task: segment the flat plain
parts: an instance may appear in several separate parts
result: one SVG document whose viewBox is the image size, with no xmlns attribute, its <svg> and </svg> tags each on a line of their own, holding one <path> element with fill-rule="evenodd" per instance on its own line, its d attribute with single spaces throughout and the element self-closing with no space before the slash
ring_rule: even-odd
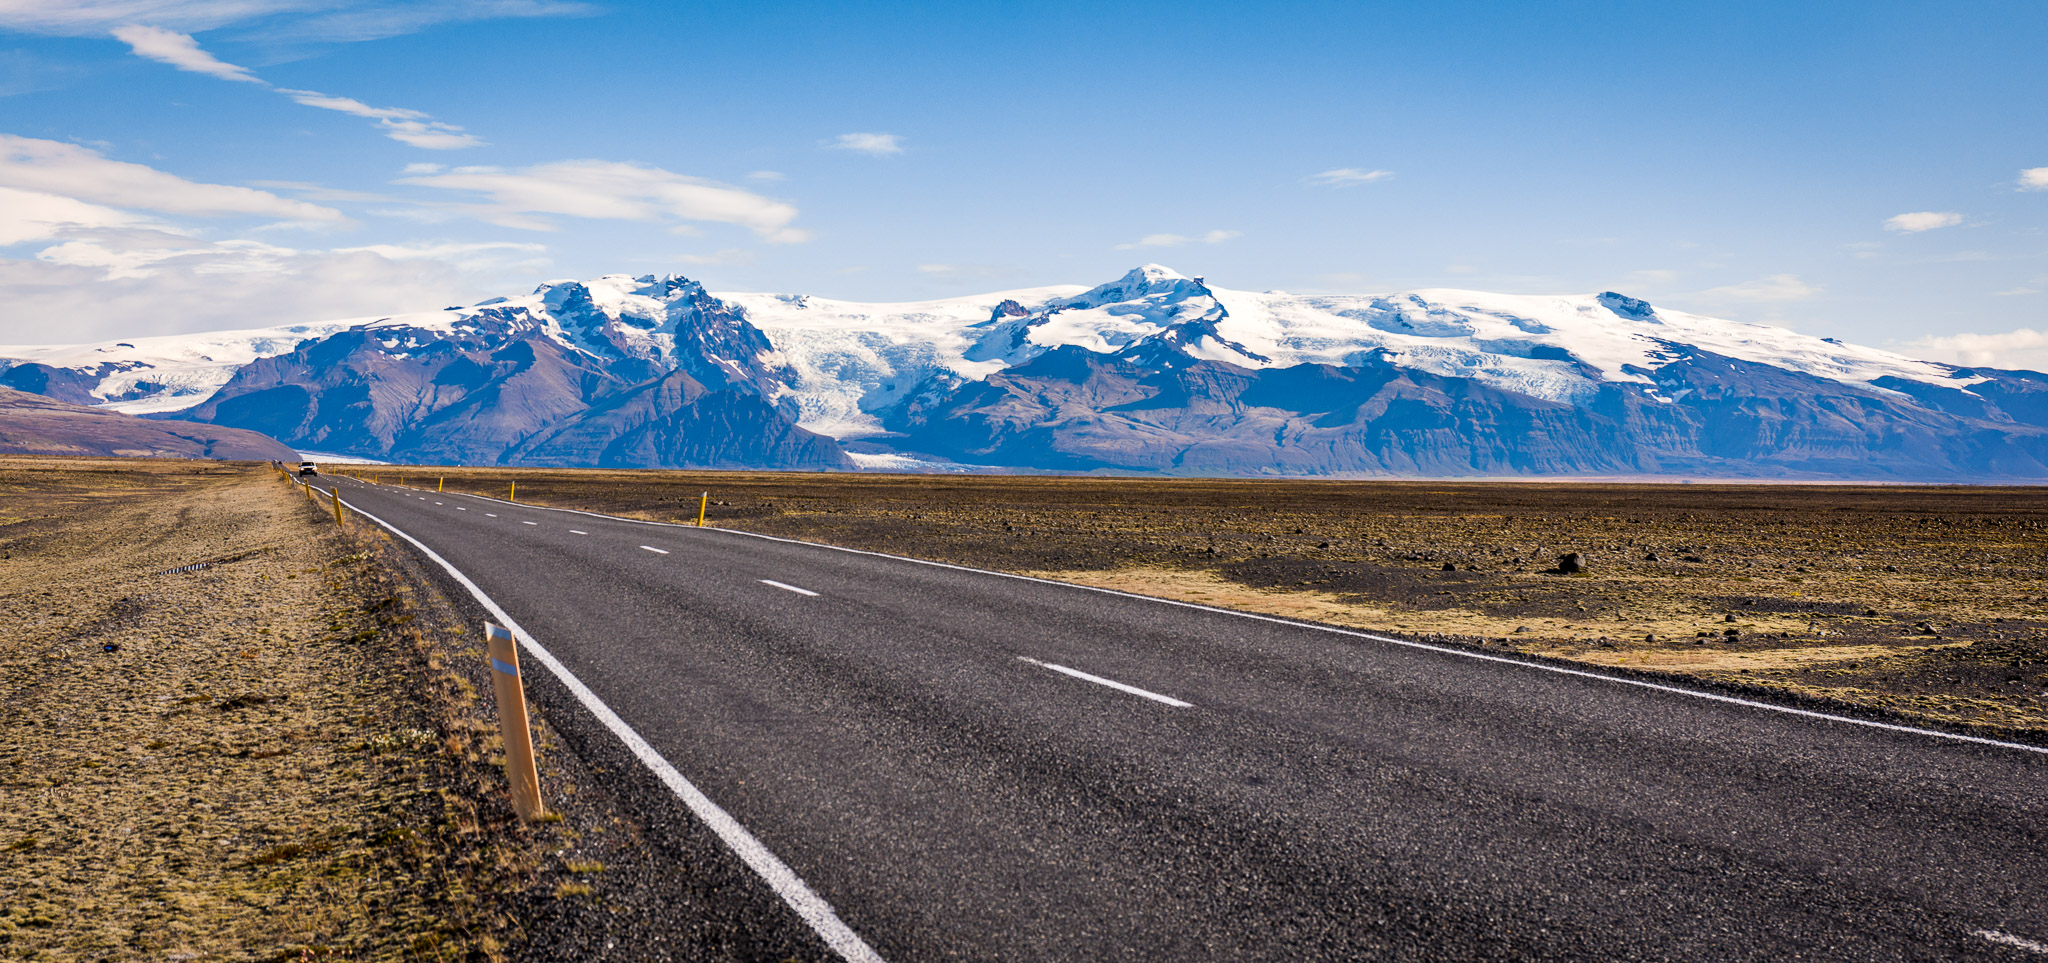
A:
<svg viewBox="0 0 2048 963">
<path fill-rule="evenodd" d="M 518 501 L 666 521 L 694 521 L 701 495 L 708 492 L 710 524 L 1393 634 L 1815 698 L 1924 720 L 2048 734 L 2048 504 L 2041 489 L 2018 487 L 1208 480 L 1084 477 L 624 471 L 364 466 L 348 470 L 367 478 L 506 497 L 516 482 Z M 1566 574 L 1558 561 L 1579 554 L 1585 571 Z"/>
</svg>

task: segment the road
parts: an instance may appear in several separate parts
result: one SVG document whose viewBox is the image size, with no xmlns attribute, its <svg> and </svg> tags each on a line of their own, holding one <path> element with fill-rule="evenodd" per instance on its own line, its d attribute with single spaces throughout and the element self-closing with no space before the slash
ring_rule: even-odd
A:
<svg viewBox="0 0 2048 963">
<path fill-rule="evenodd" d="M 680 775 L 766 847 L 875 954 L 888 960 L 1821 959 L 2048 959 L 2048 753 L 1832 720 L 1504 660 L 1097 591 L 710 529 L 664 526 L 328 478 L 351 504 L 409 535 L 465 575 Z M 777 925 L 806 926 L 787 906 L 769 905 Z M 550 717 L 583 709 L 555 701 Z"/>
</svg>

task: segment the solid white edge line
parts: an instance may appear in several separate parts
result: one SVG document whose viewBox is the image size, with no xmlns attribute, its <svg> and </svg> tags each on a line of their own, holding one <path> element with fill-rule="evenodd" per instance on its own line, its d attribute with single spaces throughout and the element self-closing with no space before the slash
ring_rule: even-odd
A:
<svg viewBox="0 0 2048 963">
<path fill-rule="evenodd" d="M 760 583 L 810 597 L 818 597 L 820 593 L 770 579 L 757 579 Z"/>
<path fill-rule="evenodd" d="M 669 551 L 646 545 L 640 545 L 639 547 L 645 550 L 656 553 L 665 555 L 670 553 Z"/>
<path fill-rule="evenodd" d="M 527 505 L 531 508 L 582 515 L 621 522 L 725 534 L 893 560 L 934 567 L 1110 595 L 1364 639 L 1441 654 L 1636 687 L 1705 700 L 1843 724 L 2048 755 L 2048 747 L 1864 719 L 1775 704 L 1670 685 L 1412 641 L 1329 626 L 1074 583 L 1065 582 L 884 553 L 725 528 L 707 527 L 613 516 L 588 511 Z M 469 495 L 474 498 L 498 501 L 487 496 Z"/>
<path fill-rule="evenodd" d="M 514 634 L 520 643 L 538 659 L 679 798 L 720 837 L 723 842 L 753 870 L 840 956 L 853 963 L 885 963 L 884 958 L 839 918 L 834 909 L 739 822 L 699 790 L 612 709 L 503 610 L 466 575 L 413 536 L 345 501 L 344 505 L 407 541 L 443 568 L 475 597 L 482 607 Z"/>
<path fill-rule="evenodd" d="M 1017 656 L 1018 660 L 1054 671 L 1178 708 L 1186 708 L 1193 707 L 1191 703 L 1061 665 L 1045 662 L 1026 656 Z"/>
</svg>

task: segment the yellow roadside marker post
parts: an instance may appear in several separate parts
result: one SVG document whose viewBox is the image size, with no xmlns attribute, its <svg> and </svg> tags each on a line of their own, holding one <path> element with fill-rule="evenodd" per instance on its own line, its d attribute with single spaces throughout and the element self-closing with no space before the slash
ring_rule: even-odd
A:
<svg viewBox="0 0 2048 963">
<path fill-rule="evenodd" d="M 336 489 L 331 490 L 335 520 L 338 526 L 344 523 L 343 509 L 337 486 Z"/>
<path fill-rule="evenodd" d="M 508 495 L 508 501 L 516 501 L 516 481 L 511 483 Z"/>
<path fill-rule="evenodd" d="M 704 492 L 700 500 L 700 511 L 697 520 L 697 527 L 704 527 L 706 512 L 708 508 L 708 492 Z"/>
<path fill-rule="evenodd" d="M 443 491 L 445 484 L 445 478 L 444 476 L 437 479 L 436 493 L 440 493 Z"/>
<path fill-rule="evenodd" d="M 541 798 L 531 738 L 530 722 L 519 669 L 516 643 L 508 629 L 487 622 L 485 628 L 499 714 L 500 729 L 505 752 L 506 771 L 515 810 L 523 820 L 538 819 L 545 811 Z"/>
</svg>

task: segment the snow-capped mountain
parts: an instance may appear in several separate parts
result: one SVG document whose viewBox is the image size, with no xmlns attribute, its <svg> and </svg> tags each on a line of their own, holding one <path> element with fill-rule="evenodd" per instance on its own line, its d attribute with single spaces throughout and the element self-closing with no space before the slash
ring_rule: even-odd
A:
<svg viewBox="0 0 2048 963">
<path fill-rule="evenodd" d="M 1018 468 L 1206 473 L 1643 474 L 1953 478 L 2048 477 L 2048 378 L 2030 373 L 1957 368 L 1786 330 L 1677 312 L 1618 294 L 1523 296 L 1437 289 L 1371 297 L 1235 292 L 1149 264 L 1097 287 L 1054 286 L 927 302 L 859 303 L 798 295 L 710 293 L 689 279 L 617 276 L 545 283 L 530 295 L 418 314 L 97 345 L 0 349 L 0 384 L 139 413 L 190 409 L 186 417 L 267 431 L 291 444 L 383 457 L 507 463 L 831 467 L 936 459 Z"/>
</svg>

